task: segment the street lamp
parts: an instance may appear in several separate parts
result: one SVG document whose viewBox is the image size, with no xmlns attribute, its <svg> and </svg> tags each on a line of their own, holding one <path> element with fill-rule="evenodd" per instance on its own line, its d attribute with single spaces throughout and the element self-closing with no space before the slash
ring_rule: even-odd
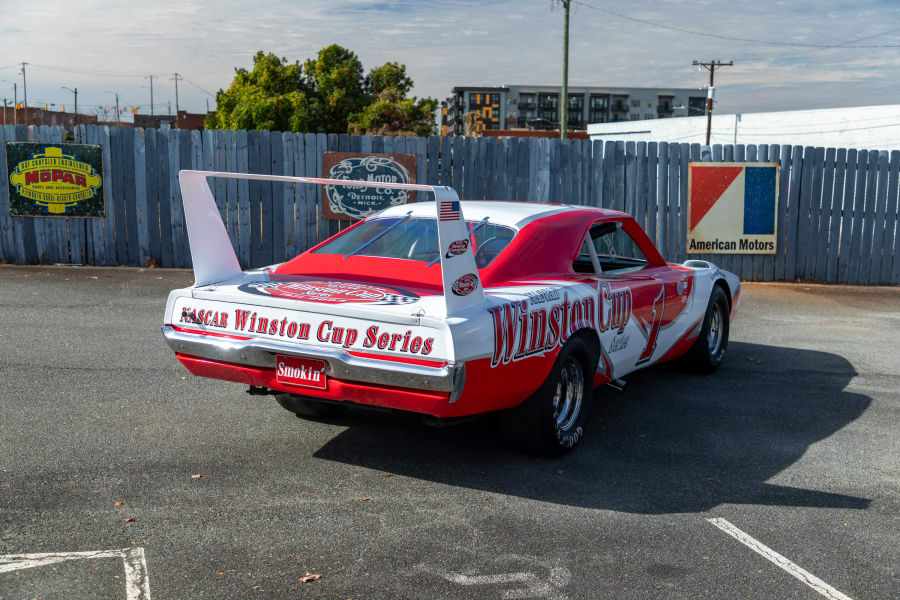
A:
<svg viewBox="0 0 900 600">
<path fill-rule="evenodd" d="M 70 88 L 65 86 L 61 86 L 61 90 L 62 89 L 70 91 L 74 93 L 74 98 L 75 102 L 74 111 L 73 126 L 77 126 L 78 107 L 77 102 L 78 91 L 77 88 Z"/>
</svg>

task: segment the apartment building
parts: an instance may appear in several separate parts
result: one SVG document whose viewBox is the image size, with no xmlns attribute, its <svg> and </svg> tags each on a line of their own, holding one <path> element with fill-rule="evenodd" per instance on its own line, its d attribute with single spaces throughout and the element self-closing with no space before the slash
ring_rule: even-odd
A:
<svg viewBox="0 0 900 600">
<path fill-rule="evenodd" d="M 476 130 L 513 129 L 560 129 L 560 86 L 503 85 L 499 86 L 482 86 L 454 87 L 451 94 L 441 105 L 441 135 L 460 135 L 465 133 L 463 114 L 474 113 Z M 695 88 L 653 88 L 585 87 L 572 86 L 568 90 L 568 129 L 585 130 L 588 124 L 663 118 L 682 116 L 705 116 L 705 91 Z"/>
</svg>

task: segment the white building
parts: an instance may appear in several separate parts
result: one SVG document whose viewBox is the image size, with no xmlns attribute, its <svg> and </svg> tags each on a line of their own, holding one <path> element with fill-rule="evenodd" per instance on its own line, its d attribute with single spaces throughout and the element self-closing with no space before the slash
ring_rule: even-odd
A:
<svg viewBox="0 0 900 600">
<path fill-rule="evenodd" d="M 878 106 L 740 114 L 712 114 L 711 144 L 773 144 L 885 150 L 900 149 L 900 104 Z M 705 144 L 707 121 L 706 116 L 674 119 L 658 119 L 635 122 L 603 123 L 588 124 L 587 130 L 592 140 L 616 141 L 645 141 Z"/>
</svg>

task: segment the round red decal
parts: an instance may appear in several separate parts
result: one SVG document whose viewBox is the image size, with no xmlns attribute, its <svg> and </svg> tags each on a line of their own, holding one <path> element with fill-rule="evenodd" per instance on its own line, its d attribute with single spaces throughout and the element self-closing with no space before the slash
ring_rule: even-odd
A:
<svg viewBox="0 0 900 600">
<path fill-rule="evenodd" d="M 468 295 L 476 289 L 478 285 L 478 277 L 474 274 L 471 273 L 460 276 L 452 285 L 452 290 L 455 295 L 462 296 Z"/>
<path fill-rule="evenodd" d="M 256 294 L 303 301 L 332 304 L 355 303 L 390 304 L 408 304 L 418 300 L 419 296 L 409 291 L 396 288 L 351 282 L 312 280 L 308 281 L 273 281 L 244 284 L 239 287 L 240 291 Z"/>
<path fill-rule="evenodd" d="M 450 243 L 446 257 L 447 258 L 458 255 L 463 254 L 468 248 L 469 240 L 458 240 Z"/>
</svg>

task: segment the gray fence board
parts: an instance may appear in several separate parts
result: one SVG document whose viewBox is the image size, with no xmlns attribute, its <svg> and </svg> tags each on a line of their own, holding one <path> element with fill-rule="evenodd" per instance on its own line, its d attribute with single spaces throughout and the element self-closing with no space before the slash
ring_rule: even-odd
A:
<svg viewBox="0 0 900 600">
<path fill-rule="evenodd" d="M 649 142 L 647 148 L 648 153 L 646 169 L 647 185 L 646 221 L 647 225 L 646 232 L 655 244 L 658 239 L 658 178 L 657 174 L 658 170 L 658 142 Z"/>
<path fill-rule="evenodd" d="M 843 202 L 840 241 L 840 246 L 837 277 L 837 281 L 845 283 L 849 280 L 850 254 L 852 239 L 852 226 L 855 201 L 856 183 L 859 178 L 858 169 L 860 164 L 865 164 L 866 159 L 855 149 L 849 149 L 847 155 L 844 198 Z"/>
<path fill-rule="evenodd" d="M 133 133 L 134 137 L 133 143 L 134 147 L 133 159 L 134 163 L 135 193 L 135 201 L 134 216 L 136 228 L 137 260 L 137 265 L 145 265 L 150 255 L 150 245 L 148 215 L 148 186 L 146 164 L 146 131 L 142 129 L 135 129 Z M 75 236 L 71 236 L 71 225 L 70 227 L 70 236 L 72 240 L 72 253 L 75 254 Z"/>
<path fill-rule="evenodd" d="M 854 213 L 854 224 L 853 233 L 854 237 L 851 243 L 851 262 L 849 283 L 856 284 L 864 282 L 868 277 L 868 265 L 866 260 L 864 264 L 862 255 L 871 244 L 871 225 L 869 221 L 875 199 L 878 164 L 878 151 L 870 150 L 867 154 L 867 159 L 865 181 L 865 192 L 864 199 L 858 192 L 856 209 Z"/>
<path fill-rule="evenodd" d="M 266 265 L 284 261 L 284 233 L 283 224 L 279 223 L 284 213 L 284 196 L 281 188 L 283 184 L 272 183 L 268 185 L 268 202 L 263 203 L 264 224 L 263 237 L 263 255 Z M 284 173 L 283 138 L 280 133 L 273 133 L 270 137 L 269 153 L 266 173 Z M 349 134 L 343 137 L 349 152 Z"/>
<path fill-rule="evenodd" d="M 636 158 L 634 172 L 635 202 L 635 212 L 633 216 L 642 229 L 647 229 L 646 219 L 647 211 L 647 204 L 646 200 L 648 195 L 647 188 L 647 142 L 638 142 L 636 146 Z"/>
<path fill-rule="evenodd" d="M 836 281 L 840 230 L 843 208 L 844 186 L 844 179 L 846 171 L 846 149 L 841 148 L 836 151 L 834 162 L 834 177 L 831 204 L 831 212 L 825 262 L 825 281 L 829 283 Z"/>
<path fill-rule="evenodd" d="M 245 269 L 251 265 L 250 198 L 250 181 L 238 179 L 237 194 L 239 229 L 239 262 Z M 245 130 L 239 130 L 236 135 L 236 150 L 237 170 L 241 173 L 249 173 L 249 133 Z"/>
<path fill-rule="evenodd" d="M 296 254 L 294 250 L 296 245 L 295 228 L 295 184 L 285 183 L 275 187 L 275 192 L 280 198 L 281 211 L 280 215 L 276 214 L 274 227 L 281 231 L 282 245 L 275 244 L 274 251 L 277 263 L 288 260 Z M 276 171 L 273 163 L 273 172 L 294 176 L 294 146 L 293 142 L 294 134 L 285 131 L 281 136 L 281 152 L 280 168 Z"/>
<path fill-rule="evenodd" d="M 880 152 L 878 162 L 878 180 L 876 194 L 876 203 L 874 208 L 872 242 L 864 251 L 868 255 L 870 260 L 868 276 L 866 283 L 875 284 L 880 283 L 885 218 L 886 214 L 886 198 L 888 182 L 889 156 L 888 152 Z"/>
<path fill-rule="evenodd" d="M 261 182 L 260 189 L 260 219 L 259 262 L 256 266 L 270 265 L 274 262 L 273 258 L 274 250 L 273 244 L 274 218 L 274 196 L 271 182 Z M 271 131 L 260 131 L 259 146 L 259 169 L 258 173 L 271 174 L 272 170 L 273 148 Z M 276 134 L 275 138 L 280 138 Z"/>
<path fill-rule="evenodd" d="M 819 218 L 821 210 L 822 176 L 825 151 L 825 147 L 815 147 L 811 179 L 809 183 L 809 194 L 801 194 L 801 209 L 799 235 L 798 244 L 802 244 L 798 251 L 798 259 L 802 260 L 798 270 L 802 277 L 812 278 L 815 272 L 816 250 Z"/>
<path fill-rule="evenodd" d="M 189 240 L 184 220 L 183 202 L 181 194 L 181 188 L 178 182 L 176 171 L 173 176 L 176 193 L 174 201 L 179 208 L 182 232 L 181 239 L 181 263 L 183 267 L 188 267 L 192 266 Z M 178 158 L 179 169 L 190 169 L 192 165 L 191 131 L 185 130 L 177 130 L 176 137 L 179 149 Z"/>
<path fill-rule="evenodd" d="M 822 282 L 826 277 L 827 263 L 827 249 L 829 242 L 830 225 L 832 216 L 832 203 L 835 169 L 835 162 L 836 150 L 832 148 L 826 148 L 824 158 L 822 188 L 818 214 L 818 221 L 814 238 L 816 250 L 815 265 L 812 277 Z"/>
<path fill-rule="evenodd" d="M 669 187 L 668 198 L 668 221 L 667 228 L 668 232 L 665 245 L 666 249 L 666 259 L 673 262 L 678 262 L 678 252 L 675 247 L 677 239 L 678 224 L 677 224 L 679 205 L 680 179 L 681 145 L 675 143 L 669 143 L 669 162 L 668 183 Z"/>
<path fill-rule="evenodd" d="M 225 179 L 225 194 L 228 218 L 227 222 L 229 237 L 233 247 L 237 250 L 240 246 L 238 210 L 238 180 L 232 179 Z M 237 132 L 232 130 L 225 131 L 224 148 L 224 158 L 226 170 L 232 172 L 238 172 L 237 145 Z"/>
<path fill-rule="evenodd" d="M 112 171 L 112 202 L 115 208 L 115 218 L 113 222 L 115 230 L 115 248 L 116 264 L 128 264 L 128 255 L 126 226 L 125 186 L 124 175 L 125 167 L 123 159 L 125 151 L 124 145 L 125 131 L 119 127 L 110 128 L 110 147 L 113 158 Z"/>
<path fill-rule="evenodd" d="M 900 151 L 891 151 L 889 166 L 889 180 L 886 210 L 885 228 L 883 249 L 882 270 L 879 278 L 879 282 L 886 285 L 892 283 L 892 271 L 900 262 L 897 252 L 890 244 L 891 239 L 900 239 L 900 231 L 898 227 L 898 172 L 900 172 Z"/>
<path fill-rule="evenodd" d="M 658 249 L 663 254 L 665 259 L 668 260 L 666 244 L 668 237 L 668 214 L 669 204 L 668 165 L 670 157 L 669 146 L 668 142 L 660 142 L 658 149 L 658 171 L 657 175 L 658 187 L 658 205 L 657 226 L 658 232 L 655 242 Z"/>
<path fill-rule="evenodd" d="M 799 213 L 798 206 L 800 199 L 800 189 L 804 170 L 808 170 L 808 167 L 804 167 L 804 152 L 803 147 L 797 145 L 792 147 L 792 165 L 789 183 L 790 187 L 786 215 L 783 261 L 784 259 L 784 270 L 782 278 L 792 282 L 796 276 L 797 236 L 797 221 Z"/>
</svg>

